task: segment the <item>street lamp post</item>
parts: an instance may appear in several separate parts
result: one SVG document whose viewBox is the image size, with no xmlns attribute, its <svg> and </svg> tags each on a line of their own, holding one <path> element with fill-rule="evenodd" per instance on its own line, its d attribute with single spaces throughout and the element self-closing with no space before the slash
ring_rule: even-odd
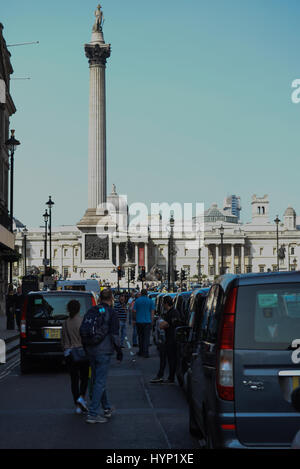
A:
<svg viewBox="0 0 300 469">
<path fill-rule="evenodd" d="M 18 145 L 20 145 L 20 141 L 16 140 L 14 136 L 15 132 L 15 130 L 11 130 L 11 136 L 9 140 L 7 140 L 5 144 L 10 154 L 11 161 L 10 162 L 10 231 L 13 232 L 13 198 L 14 178 L 14 154 L 16 150 Z M 13 264 L 14 263 L 10 262 L 10 283 L 12 283 L 12 274 Z"/>
<path fill-rule="evenodd" d="M 174 287 L 174 226 L 175 222 L 174 218 L 174 214 L 172 213 L 170 218 L 169 225 L 170 233 L 168 245 L 168 291 L 170 291 L 170 286 Z"/>
<path fill-rule="evenodd" d="M 48 202 L 46 202 L 47 207 L 48 205 L 49 211 L 49 255 L 50 265 L 50 269 L 52 269 L 52 207 L 54 204 L 54 203 L 51 198 L 51 196 L 49 196 L 49 198 Z"/>
<path fill-rule="evenodd" d="M 20 145 L 20 141 L 16 140 L 14 136 L 15 132 L 15 130 L 11 130 L 11 137 L 10 139 L 6 141 L 6 146 L 10 154 L 11 159 L 10 168 L 11 173 L 10 174 L 10 231 L 13 232 L 13 199 L 14 177 L 14 154 L 16 150 L 18 145 Z"/>
<path fill-rule="evenodd" d="M 26 225 L 23 230 L 24 246 L 24 276 L 26 276 L 27 272 L 27 237 L 28 231 L 26 227 Z"/>
<path fill-rule="evenodd" d="M 49 215 L 47 209 L 46 210 L 43 216 L 45 224 L 45 232 L 44 249 L 44 273 L 45 277 L 47 273 L 47 262 L 48 264 L 47 255 L 47 228 L 49 217 Z"/>
<path fill-rule="evenodd" d="M 223 250 L 224 246 L 223 242 L 224 234 L 224 228 L 222 224 L 220 228 L 221 244 L 221 275 L 225 274 L 224 273 L 224 254 Z"/>
<path fill-rule="evenodd" d="M 198 251 L 198 282 L 200 285 L 201 277 L 201 248 L 199 244 Z"/>
<path fill-rule="evenodd" d="M 278 227 L 280 220 L 277 215 L 275 220 L 274 221 L 276 224 L 276 232 L 277 248 L 277 271 L 279 271 L 279 234 Z"/>
</svg>

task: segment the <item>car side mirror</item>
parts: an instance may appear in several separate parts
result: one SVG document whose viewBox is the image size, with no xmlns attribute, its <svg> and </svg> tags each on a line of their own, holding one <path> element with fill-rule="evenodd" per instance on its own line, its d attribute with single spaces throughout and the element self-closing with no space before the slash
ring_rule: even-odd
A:
<svg viewBox="0 0 300 469">
<path fill-rule="evenodd" d="M 191 328 L 187 326 L 176 327 L 176 342 L 181 343 L 187 343 L 190 334 Z"/>
</svg>

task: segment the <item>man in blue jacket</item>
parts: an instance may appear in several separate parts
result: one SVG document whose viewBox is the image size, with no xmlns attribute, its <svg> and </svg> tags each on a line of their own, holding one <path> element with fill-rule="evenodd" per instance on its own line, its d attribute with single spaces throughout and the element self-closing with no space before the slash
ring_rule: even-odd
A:
<svg viewBox="0 0 300 469">
<path fill-rule="evenodd" d="M 100 294 L 100 299 L 99 306 L 104 307 L 108 313 L 108 333 L 99 344 L 86 346 L 85 350 L 89 359 L 92 371 L 92 381 L 93 385 L 92 398 L 89 408 L 88 415 L 86 421 L 88 423 L 105 423 L 112 414 L 112 408 L 108 400 L 106 387 L 106 383 L 111 357 L 116 350 L 117 354 L 117 360 L 122 362 L 123 354 L 120 346 L 119 327 L 119 320 L 117 314 L 113 308 L 113 295 L 111 289 L 103 289 Z M 104 416 L 99 415 L 101 404 L 104 410 Z"/>
<path fill-rule="evenodd" d="M 154 314 L 153 305 L 152 301 L 147 295 L 147 290 L 143 289 L 141 292 L 141 297 L 136 300 L 134 305 L 133 312 L 133 326 L 136 322 L 138 336 L 139 346 L 139 350 L 138 355 L 145 358 L 149 358 L 149 349 L 150 337 Z"/>
</svg>

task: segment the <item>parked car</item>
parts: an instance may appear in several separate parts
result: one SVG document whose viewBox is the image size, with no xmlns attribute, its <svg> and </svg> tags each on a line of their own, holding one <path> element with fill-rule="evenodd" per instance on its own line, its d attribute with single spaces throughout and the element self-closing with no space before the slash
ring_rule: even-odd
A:
<svg viewBox="0 0 300 469">
<path fill-rule="evenodd" d="M 192 363 L 192 355 L 196 346 L 196 342 L 197 332 L 200 326 L 203 315 L 203 312 L 206 298 L 210 288 L 204 288 L 193 291 L 189 301 L 189 313 L 187 322 L 184 326 L 176 328 L 177 356 L 177 368 L 176 373 L 178 382 L 182 387 L 184 384 L 186 374 Z"/>
<path fill-rule="evenodd" d="M 190 394 L 190 430 L 200 438 L 204 446 L 214 448 L 286 448 L 290 446 L 295 435 L 300 427 L 300 417 L 291 404 L 291 391 L 299 385 L 299 365 L 294 358 L 294 339 L 300 339 L 300 272 L 277 272 L 275 273 L 239 275 L 226 274 L 218 279 L 211 288 L 206 301 L 202 322 L 197 333 L 195 350 L 188 378 Z"/>
<path fill-rule="evenodd" d="M 21 372 L 25 373 L 30 371 L 33 362 L 38 359 L 46 359 L 55 358 L 63 360 L 63 351 L 61 347 L 61 338 L 62 324 L 68 317 L 67 305 L 69 301 L 75 299 L 79 301 L 81 306 L 80 315 L 83 316 L 89 308 L 96 305 L 96 300 L 93 292 L 69 291 L 40 291 L 38 292 L 30 292 L 25 298 L 21 318 L 20 344 L 21 366 Z"/>
<path fill-rule="evenodd" d="M 184 291 L 186 292 L 181 292 L 176 294 L 175 296 L 174 303 L 175 308 L 178 310 L 181 316 L 184 323 L 185 324 L 186 324 L 189 316 L 189 304 L 191 296 L 193 292 L 194 291 Z"/>
</svg>

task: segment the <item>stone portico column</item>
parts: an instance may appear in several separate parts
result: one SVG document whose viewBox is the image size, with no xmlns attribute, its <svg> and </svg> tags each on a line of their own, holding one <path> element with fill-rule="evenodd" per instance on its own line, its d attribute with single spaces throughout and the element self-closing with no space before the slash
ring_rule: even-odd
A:
<svg viewBox="0 0 300 469">
<path fill-rule="evenodd" d="M 146 242 L 144 245 L 144 255 L 145 261 L 144 259 L 145 266 L 145 270 L 147 274 L 148 270 L 148 245 Z"/>
<path fill-rule="evenodd" d="M 234 270 L 235 266 L 234 260 L 235 248 L 234 250 L 235 245 L 233 243 L 231 246 L 231 273 L 235 274 L 233 273 L 235 273 L 235 268 Z"/>
<path fill-rule="evenodd" d="M 120 244 L 118 243 L 116 243 L 116 266 L 118 267 L 120 264 Z"/>
<path fill-rule="evenodd" d="M 139 271 L 138 264 L 139 260 L 138 259 L 138 243 L 136 243 L 135 246 L 135 260 L 136 268 L 135 266 L 136 279 L 137 279 Z"/>
<path fill-rule="evenodd" d="M 245 262 L 244 249 L 244 245 L 241 245 L 241 273 L 243 274 L 245 271 Z"/>
<path fill-rule="evenodd" d="M 209 255 L 208 246 L 205 245 L 202 249 L 203 253 L 203 260 L 204 268 L 204 272 L 201 272 L 204 274 L 208 276 L 209 274 Z"/>
</svg>

